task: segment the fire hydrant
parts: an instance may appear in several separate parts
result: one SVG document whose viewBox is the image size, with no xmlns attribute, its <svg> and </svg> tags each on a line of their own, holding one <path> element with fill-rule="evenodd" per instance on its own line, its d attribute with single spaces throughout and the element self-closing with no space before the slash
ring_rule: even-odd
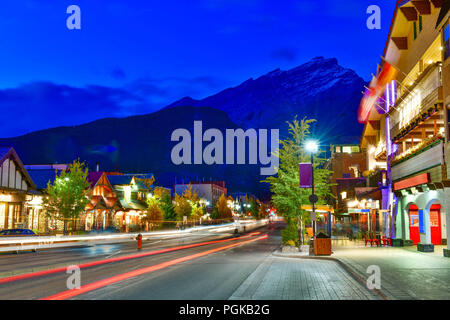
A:
<svg viewBox="0 0 450 320">
<path fill-rule="evenodd" d="M 140 250 L 142 249 L 142 234 L 138 234 L 136 238 L 137 242 L 137 249 Z"/>
</svg>

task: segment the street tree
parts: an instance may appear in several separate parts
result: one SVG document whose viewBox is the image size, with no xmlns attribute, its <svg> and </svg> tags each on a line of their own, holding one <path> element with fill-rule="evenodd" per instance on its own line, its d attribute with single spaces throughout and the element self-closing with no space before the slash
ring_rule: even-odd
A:
<svg viewBox="0 0 450 320">
<path fill-rule="evenodd" d="M 146 209 L 144 220 L 150 224 L 151 228 L 153 228 L 153 226 L 160 226 L 164 217 L 164 213 L 162 209 L 163 204 L 160 198 L 161 195 L 157 195 L 153 194 L 148 196 L 146 201 L 147 203 L 147 211 Z"/>
<path fill-rule="evenodd" d="M 232 217 L 232 210 L 229 206 L 229 204 L 230 198 L 231 198 L 231 202 L 233 199 L 230 197 L 226 197 L 225 194 L 222 194 L 219 198 L 216 205 L 221 219 L 228 219 Z"/>
<path fill-rule="evenodd" d="M 77 219 L 84 210 L 89 201 L 89 191 L 90 183 L 86 180 L 88 173 L 88 169 L 83 162 L 79 162 L 79 160 L 75 160 L 71 165 L 70 163 L 68 170 L 61 171 L 59 175 L 57 175 L 53 183 L 49 181 L 45 190 L 46 195 L 43 199 L 43 209 L 48 217 L 55 220 L 63 220 L 64 224 L 64 234 L 67 234 L 67 225 L 68 221 Z M 75 227 L 73 223 L 72 228 Z"/>
<path fill-rule="evenodd" d="M 311 222 L 310 213 L 301 209 L 302 205 L 306 204 L 310 204 L 309 197 L 311 194 L 311 188 L 299 188 L 299 163 L 310 162 L 310 155 L 304 148 L 305 141 L 310 137 L 310 125 L 317 120 L 304 118 L 299 122 L 295 116 L 293 122 L 287 122 L 289 129 L 289 134 L 286 139 L 280 141 L 280 148 L 275 154 L 279 159 L 280 166 L 278 169 L 277 175 L 269 177 L 262 181 L 270 184 L 270 188 L 272 195 L 272 204 L 283 217 L 288 224 L 295 225 L 297 232 L 296 236 L 291 232 L 284 232 L 289 236 L 283 237 L 283 242 L 286 243 L 290 240 L 298 244 L 304 237 L 305 225 Z M 324 153 L 319 151 L 314 157 L 314 175 L 315 193 L 319 199 L 318 204 L 325 204 L 328 198 L 333 197 L 331 190 L 331 185 L 329 182 L 329 178 L 332 173 L 331 171 L 323 168 L 323 164 L 327 160 L 322 157 Z M 293 226 L 289 226 L 287 230 L 292 230 Z"/>
</svg>

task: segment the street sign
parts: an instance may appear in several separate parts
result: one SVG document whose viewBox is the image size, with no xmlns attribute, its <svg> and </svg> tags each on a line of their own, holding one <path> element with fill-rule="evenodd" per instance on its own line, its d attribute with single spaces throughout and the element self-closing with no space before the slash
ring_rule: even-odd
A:
<svg viewBox="0 0 450 320">
<path fill-rule="evenodd" d="M 309 201 L 314 204 L 317 203 L 318 199 L 318 196 L 315 194 L 313 194 L 309 196 Z"/>
</svg>

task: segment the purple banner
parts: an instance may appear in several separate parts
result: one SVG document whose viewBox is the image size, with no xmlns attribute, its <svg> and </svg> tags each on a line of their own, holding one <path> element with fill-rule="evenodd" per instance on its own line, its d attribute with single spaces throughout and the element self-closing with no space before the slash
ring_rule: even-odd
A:
<svg viewBox="0 0 450 320">
<path fill-rule="evenodd" d="M 311 173 L 312 173 L 311 163 L 299 163 L 299 173 L 300 179 L 299 177 L 300 183 L 300 188 L 311 188 L 312 186 L 312 177 Z"/>
</svg>

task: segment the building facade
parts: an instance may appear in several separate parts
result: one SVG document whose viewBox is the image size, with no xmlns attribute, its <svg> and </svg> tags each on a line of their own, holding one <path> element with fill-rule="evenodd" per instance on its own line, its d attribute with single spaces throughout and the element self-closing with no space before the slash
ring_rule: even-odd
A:
<svg viewBox="0 0 450 320">
<path fill-rule="evenodd" d="M 386 83 L 383 96 L 374 103 L 370 113 L 374 113 L 376 108 L 381 109 L 380 129 L 385 126 L 384 134 L 380 134 L 379 144 L 372 146 L 376 158 L 379 150 L 385 150 L 388 176 L 389 193 L 383 206 L 387 205 L 389 224 L 392 228 L 396 244 L 401 245 L 417 244 L 419 251 L 434 251 L 434 245 L 447 245 L 443 255 L 448 255 L 447 239 L 450 225 L 450 185 L 448 164 L 450 160 L 449 132 L 450 84 L 449 11 L 449 1 L 432 0 L 430 1 L 398 1 L 392 21 L 381 64 L 377 73 L 378 77 L 388 73 L 387 69 L 395 70 L 393 77 Z"/>
<path fill-rule="evenodd" d="M 28 173 L 19 157 L 13 148 L 0 148 L 0 230 L 7 229 L 24 228 L 28 228 L 29 219 L 39 212 L 39 203 L 40 195 L 37 191 L 34 183 Z"/>
<path fill-rule="evenodd" d="M 188 184 L 175 184 L 174 189 L 175 193 L 179 195 L 183 194 L 185 190 L 192 186 L 192 190 L 196 192 L 201 200 L 207 203 L 207 207 L 214 207 L 222 194 L 227 195 L 227 190 L 225 186 L 225 181 L 212 181 L 210 182 L 191 182 Z"/>
</svg>

